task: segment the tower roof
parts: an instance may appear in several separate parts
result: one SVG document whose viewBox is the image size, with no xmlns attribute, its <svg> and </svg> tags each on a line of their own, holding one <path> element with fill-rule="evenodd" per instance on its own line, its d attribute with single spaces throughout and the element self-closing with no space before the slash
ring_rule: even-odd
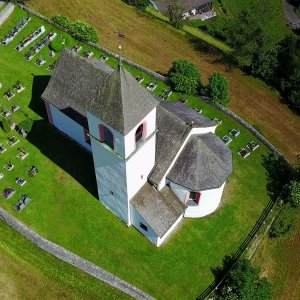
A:
<svg viewBox="0 0 300 300">
<path fill-rule="evenodd" d="M 48 85 L 42 96 L 43 99 L 51 103 L 63 111 L 72 110 L 85 117 L 87 112 L 91 113 L 96 117 L 103 121 L 122 134 L 126 134 L 132 130 L 146 115 L 158 105 L 158 101 L 133 78 L 122 65 L 115 70 L 99 61 L 91 60 L 86 59 L 75 54 L 68 50 L 63 50 Z"/>
<path fill-rule="evenodd" d="M 149 113 L 156 107 L 159 103 L 148 91 L 141 87 L 139 83 L 128 72 L 121 64 L 118 67 L 108 79 L 100 90 L 98 94 L 95 98 L 90 108 L 90 112 L 108 124 L 119 132 L 125 134 L 129 132 Z"/>
</svg>

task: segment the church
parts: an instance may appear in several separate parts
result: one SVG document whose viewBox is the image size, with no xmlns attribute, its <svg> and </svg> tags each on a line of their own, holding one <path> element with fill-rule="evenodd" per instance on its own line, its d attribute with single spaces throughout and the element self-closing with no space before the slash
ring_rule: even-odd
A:
<svg viewBox="0 0 300 300">
<path fill-rule="evenodd" d="M 170 102 L 157 98 L 141 86 L 133 76 L 124 68 L 120 59 L 119 66 L 115 70 L 99 60 L 86 59 L 68 50 L 63 50 L 46 89 L 42 95 L 50 124 L 92 153 L 99 198 L 103 205 L 129 226 L 133 226 L 158 247 L 171 233 L 184 217 L 191 218 L 203 217 L 212 213 L 219 207 L 226 181 L 232 172 L 232 154 L 228 147 L 214 134 L 217 124 L 181 102 Z"/>
</svg>

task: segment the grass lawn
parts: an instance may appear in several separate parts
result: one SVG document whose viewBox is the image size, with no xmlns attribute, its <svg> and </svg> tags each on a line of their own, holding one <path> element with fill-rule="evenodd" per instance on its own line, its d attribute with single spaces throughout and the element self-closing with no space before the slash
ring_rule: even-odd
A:
<svg viewBox="0 0 300 300">
<path fill-rule="evenodd" d="M 158 249 L 151 244 L 133 228 L 128 228 L 97 201 L 96 185 L 91 155 L 49 126 L 45 116 L 45 110 L 40 96 L 48 81 L 50 74 L 45 67 L 58 58 L 51 59 L 47 56 L 49 50 L 46 46 L 37 57 L 41 55 L 47 60 L 47 64 L 41 67 L 34 66 L 34 61 L 26 62 L 23 58 L 26 51 L 19 53 L 14 49 L 17 43 L 44 23 L 34 17 L 9 46 L 1 46 L 0 65 L 0 81 L 3 85 L 0 97 L 1 108 L 15 104 L 20 105 L 21 109 L 12 116 L 17 123 L 28 116 L 35 120 L 33 129 L 26 139 L 22 138 L 15 132 L 6 134 L 0 128 L 0 141 L 9 149 L 0 156 L 3 164 L 10 160 L 16 167 L 10 172 L 3 169 L 4 178 L 0 180 L 0 191 L 10 186 L 17 190 L 16 194 L 9 200 L 0 199 L 0 205 L 40 234 L 117 275 L 156 297 L 162 299 L 189 299 L 194 298 L 209 285 L 213 278 L 209 268 L 219 265 L 224 255 L 234 253 L 253 226 L 269 200 L 266 190 L 267 177 L 262 162 L 262 155 L 268 155 L 268 150 L 262 145 L 247 158 L 243 159 L 237 154 L 237 150 L 243 147 L 250 141 L 255 139 L 252 135 L 233 120 L 194 97 L 187 97 L 189 106 L 203 108 L 203 114 L 211 118 L 217 117 L 223 120 L 216 133 L 221 137 L 233 128 L 240 129 L 241 133 L 230 145 L 234 159 L 234 173 L 230 177 L 226 186 L 221 209 L 210 216 L 202 219 L 184 219 L 181 227 L 164 246 Z M 5 91 L 14 84 L 18 79 L 27 89 L 8 102 L 2 95 Z M 9 31 L 25 13 L 17 8 L 1 29 L 1 33 Z M 21 213 L 16 212 L 13 207 L 24 192 L 33 200 Z M 21 145 L 29 152 L 29 156 L 23 161 L 16 158 L 17 150 Z M 20 138 L 20 142 L 12 148 L 6 145 L 6 138 L 12 134 Z M 32 165 L 36 165 L 40 171 L 35 177 L 28 177 L 27 170 Z M 25 178 L 28 182 L 21 188 L 14 183 L 17 176 Z M 145 85 L 153 80 L 135 69 L 127 68 L 135 75 L 145 76 Z M 162 82 L 157 82 L 158 87 L 155 91 L 159 95 L 166 87 Z M 183 95 L 174 93 L 170 100 L 175 100 Z M 97 59 L 103 54 L 99 51 L 93 50 Z M 115 67 L 116 61 L 111 58 L 107 62 Z M 45 24 L 47 32 L 54 29 L 49 24 Z M 83 46 L 82 54 L 92 47 Z"/>
<path fill-rule="evenodd" d="M 57 259 L 38 248 L 7 225 L 0 220 L 0 234 L 1 238 L 0 251 L 0 266 L 1 270 L 0 277 L 0 299 L 7 299 L 24 300 L 41 299 L 47 300 L 64 298 L 69 299 L 131 299 L 130 297 L 69 265 Z"/>
<path fill-rule="evenodd" d="M 192 61 L 199 69 L 202 75 L 202 79 L 206 82 L 208 77 L 214 72 L 224 73 L 228 79 L 232 99 L 229 108 L 254 125 L 261 128 L 262 133 L 285 154 L 289 160 L 295 161 L 300 148 L 300 118 L 292 113 L 287 106 L 282 104 L 277 93 L 255 78 L 246 76 L 238 69 L 226 65 L 220 53 L 216 53 L 202 41 L 184 32 L 180 32 L 158 19 L 139 12 L 133 7 L 129 6 L 118 0 L 107 1 L 103 0 L 77 0 L 76 2 L 67 0 L 30 0 L 28 5 L 34 9 L 49 17 L 62 14 L 67 16 L 74 20 L 80 19 L 94 25 L 99 32 L 101 45 L 113 51 L 117 51 L 117 46 L 121 43 L 124 56 L 155 71 L 166 73 L 175 59 L 186 59 Z M 118 39 L 118 31 L 126 36 Z M 278 14 L 282 14 L 282 10 L 278 7 Z M 276 0 L 277 4 L 281 0 Z M 266 27 L 270 23 L 266 22 Z"/>
<path fill-rule="evenodd" d="M 300 236 L 300 213 L 298 213 L 298 221 L 295 233 L 289 236 L 276 239 L 271 239 L 265 238 L 263 241 L 254 257 L 254 263 L 261 268 L 263 274 L 269 278 L 274 285 L 274 299 L 279 300 L 290 300 L 299 299 L 300 291 L 300 263 L 299 258 Z"/>
</svg>

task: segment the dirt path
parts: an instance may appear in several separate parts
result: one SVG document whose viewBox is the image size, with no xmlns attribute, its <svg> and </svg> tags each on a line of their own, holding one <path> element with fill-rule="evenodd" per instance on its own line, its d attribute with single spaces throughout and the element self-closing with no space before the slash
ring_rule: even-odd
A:
<svg viewBox="0 0 300 300">
<path fill-rule="evenodd" d="M 217 54 L 208 54 L 200 43 L 178 32 L 166 24 L 138 12 L 133 8 L 126 5 L 119 0 L 84 0 L 69 1 L 65 0 L 30 0 L 29 6 L 47 16 L 60 15 L 65 15 L 73 19 L 82 19 L 96 26 L 101 39 L 101 45 L 113 51 L 117 51 L 117 45 L 122 44 L 125 57 L 152 69 L 163 73 L 167 72 L 174 60 L 185 58 L 195 63 L 200 70 L 204 81 L 214 72 L 224 72 L 229 80 L 232 99 L 229 108 L 244 118 L 251 124 L 259 128 L 264 135 L 285 154 L 289 160 L 295 160 L 295 156 L 300 153 L 300 118 L 294 115 L 286 106 L 281 104 L 277 95 L 258 80 L 244 76 L 241 71 L 236 69 L 228 70 L 225 65 L 220 62 Z M 126 36 L 118 39 L 118 31 Z"/>
</svg>

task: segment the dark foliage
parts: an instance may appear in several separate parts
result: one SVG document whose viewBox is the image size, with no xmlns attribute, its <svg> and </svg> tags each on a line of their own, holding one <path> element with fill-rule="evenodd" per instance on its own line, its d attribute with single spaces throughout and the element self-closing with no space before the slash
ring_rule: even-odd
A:
<svg viewBox="0 0 300 300">
<path fill-rule="evenodd" d="M 184 8 L 181 2 L 177 0 L 173 0 L 169 2 L 168 9 L 168 13 L 169 21 L 171 25 L 178 29 L 181 29 L 183 26 L 185 22 L 183 19 L 183 16 Z"/>
<path fill-rule="evenodd" d="M 134 6 L 138 9 L 143 10 L 147 9 L 146 8 L 150 3 L 150 1 L 148 0 L 121 0 L 124 2 L 130 5 Z"/>
</svg>

